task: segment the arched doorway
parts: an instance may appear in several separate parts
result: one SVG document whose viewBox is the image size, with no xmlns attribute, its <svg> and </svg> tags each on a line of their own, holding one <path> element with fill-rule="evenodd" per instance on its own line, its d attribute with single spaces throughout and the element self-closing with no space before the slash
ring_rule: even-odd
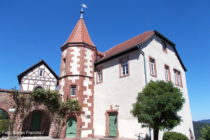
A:
<svg viewBox="0 0 210 140">
<path fill-rule="evenodd" d="M 0 120 L 9 119 L 9 116 L 7 112 L 1 109 L 0 110 Z"/>
<path fill-rule="evenodd" d="M 43 89 L 43 87 L 41 86 L 37 86 L 33 89 L 36 90 Z"/>
<path fill-rule="evenodd" d="M 51 122 L 50 116 L 48 112 L 43 110 L 36 110 L 32 112 L 24 119 L 23 124 L 22 131 L 23 131 L 25 136 L 48 136 L 49 134 L 49 133 Z"/>
<path fill-rule="evenodd" d="M 71 117 L 67 119 L 66 128 L 66 137 L 69 138 L 76 137 L 77 123 L 77 121 L 75 117 Z"/>
</svg>

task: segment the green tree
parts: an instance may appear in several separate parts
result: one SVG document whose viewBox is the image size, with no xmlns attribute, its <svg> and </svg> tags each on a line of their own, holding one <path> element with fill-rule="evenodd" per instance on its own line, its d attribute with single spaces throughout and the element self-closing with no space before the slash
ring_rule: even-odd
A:
<svg viewBox="0 0 210 140">
<path fill-rule="evenodd" d="M 206 127 L 201 128 L 200 132 L 201 134 L 201 138 L 200 136 L 199 140 L 210 140 L 210 126 L 206 125 L 208 126 L 204 126 Z"/>
<path fill-rule="evenodd" d="M 145 87 L 138 95 L 136 103 L 133 104 L 133 108 L 130 112 L 136 117 L 137 117 L 139 122 L 145 124 L 142 126 L 153 128 L 154 133 L 153 138 L 154 136 L 154 140 L 158 140 L 159 130 L 166 130 L 164 129 L 170 130 L 181 122 L 181 117 L 176 113 L 181 110 L 183 105 L 185 101 L 180 90 L 181 89 L 176 88 L 171 82 L 157 81 L 150 81 Z"/>
<path fill-rule="evenodd" d="M 201 131 L 200 133 L 201 128 L 206 127 L 204 126 L 208 125 L 208 123 L 196 121 L 193 121 L 194 132 L 195 138 L 196 140 L 200 138 L 201 136 Z"/>
</svg>

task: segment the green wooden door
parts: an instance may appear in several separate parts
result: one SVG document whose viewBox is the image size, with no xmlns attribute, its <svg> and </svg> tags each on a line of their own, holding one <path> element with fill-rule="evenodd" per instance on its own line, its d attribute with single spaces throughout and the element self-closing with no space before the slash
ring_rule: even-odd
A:
<svg viewBox="0 0 210 140">
<path fill-rule="evenodd" d="M 66 133 L 66 137 L 76 137 L 76 133 L 77 125 L 76 118 L 69 118 L 67 121 Z"/>
<path fill-rule="evenodd" d="M 5 119 L 9 119 L 8 115 L 5 111 L 0 109 L 0 120 Z"/>
<path fill-rule="evenodd" d="M 35 112 L 32 114 L 31 127 L 31 131 L 39 131 L 40 130 L 41 120 L 41 113 L 39 112 Z"/>
<path fill-rule="evenodd" d="M 117 136 L 117 115 L 114 113 L 110 113 L 109 116 L 109 136 L 113 136 L 113 137 Z"/>
</svg>

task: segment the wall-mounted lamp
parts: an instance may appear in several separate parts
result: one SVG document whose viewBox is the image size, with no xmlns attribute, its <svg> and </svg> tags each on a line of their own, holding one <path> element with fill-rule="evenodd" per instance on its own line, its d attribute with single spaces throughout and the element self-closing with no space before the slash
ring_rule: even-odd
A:
<svg viewBox="0 0 210 140">
<path fill-rule="evenodd" d="M 115 105 L 115 107 L 118 111 L 120 106 L 119 105 Z"/>
</svg>

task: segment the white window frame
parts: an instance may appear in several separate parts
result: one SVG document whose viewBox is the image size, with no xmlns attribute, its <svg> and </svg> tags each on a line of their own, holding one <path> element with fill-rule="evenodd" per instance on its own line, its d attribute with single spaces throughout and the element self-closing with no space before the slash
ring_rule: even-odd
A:
<svg viewBox="0 0 210 140">
<path fill-rule="evenodd" d="M 181 73 L 179 70 L 175 69 L 174 69 L 175 83 L 177 86 L 182 86 L 182 82 Z"/>
<path fill-rule="evenodd" d="M 70 88 L 70 96 L 76 96 L 77 92 L 77 86 L 75 85 L 71 85 Z"/>
<path fill-rule="evenodd" d="M 40 69 L 39 72 L 39 76 L 42 77 L 44 76 L 44 69 Z"/>
<path fill-rule="evenodd" d="M 129 74 L 129 58 L 127 57 L 125 58 L 120 59 L 120 76 L 122 77 L 130 75 Z"/>
<path fill-rule="evenodd" d="M 157 76 L 156 67 L 156 62 L 154 58 L 150 57 L 149 58 L 150 71 L 150 75 L 156 77 Z M 153 61 L 153 62 L 152 63 L 152 61 Z"/>
<path fill-rule="evenodd" d="M 98 68 L 97 71 L 97 83 L 99 83 L 103 82 L 103 73 L 102 68 Z"/>
<path fill-rule="evenodd" d="M 165 79 L 167 82 L 170 81 L 171 77 L 170 79 L 170 67 L 168 65 L 164 65 L 165 75 Z"/>
</svg>

